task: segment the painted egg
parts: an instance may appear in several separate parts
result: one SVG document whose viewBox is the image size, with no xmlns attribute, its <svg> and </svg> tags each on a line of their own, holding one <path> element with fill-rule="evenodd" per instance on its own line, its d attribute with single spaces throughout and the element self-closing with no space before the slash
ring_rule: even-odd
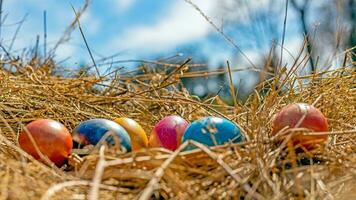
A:
<svg viewBox="0 0 356 200">
<path fill-rule="evenodd" d="M 21 148 L 36 159 L 41 159 L 41 157 L 36 149 L 36 145 L 39 151 L 50 160 L 58 166 L 63 165 L 72 151 L 72 139 L 71 135 L 66 127 L 59 122 L 49 119 L 38 119 L 26 125 L 24 129 L 19 135 L 18 141 Z"/>
<path fill-rule="evenodd" d="M 122 117 L 114 120 L 114 121 L 120 125 L 126 130 L 130 137 L 132 145 L 132 148 L 134 151 L 143 148 L 147 148 L 148 144 L 148 140 L 146 132 L 143 129 L 135 120 L 129 118 L 123 117 Z"/>
<path fill-rule="evenodd" d="M 237 143 L 243 141 L 244 137 L 239 128 L 235 124 L 230 121 L 223 118 L 215 117 L 206 117 L 193 122 L 186 130 L 184 134 L 182 139 L 182 143 L 188 140 L 193 140 L 208 146 L 213 146 L 222 145 L 229 142 L 233 143 Z M 196 148 L 192 145 L 188 146 L 187 150 Z"/>
<path fill-rule="evenodd" d="M 311 105 L 303 103 L 297 103 L 289 105 L 282 108 L 279 113 L 275 115 L 272 125 L 273 130 L 273 134 L 277 134 L 279 131 L 285 127 L 295 128 L 298 122 L 301 120 L 299 128 L 306 128 L 312 131 L 321 132 L 328 131 L 328 125 L 327 120 L 320 110 Z M 314 149 L 317 145 L 324 144 L 327 139 L 327 135 L 296 135 L 292 137 L 293 144 L 296 145 L 298 144 L 309 150 Z"/>
<path fill-rule="evenodd" d="M 91 119 L 81 123 L 75 128 L 73 136 L 74 141 L 81 145 L 86 145 L 90 144 L 95 145 L 101 140 L 103 136 L 109 136 L 105 141 L 109 144 L 114 144 L 114 138 L 112 138 L 117 136 L 120 140 L 121 147 L 126 151 L 131 151 L 131 141 L 129 136 L 125 129 L 115 122 L 110 120 L 104 119 Z"/>
<path fill-rule="evenodd" d="M 156 124 L 153 129 L 150 136 L 149 141 L 149 146 L 152 147 L 163 147 L 165 148 L 173 151 L 177 149 L 181 143 L 181 138 L 185 130 L 189 124 L 186 120 L 179 116 L 174 115 L 165 117 Z"/>
</svg>

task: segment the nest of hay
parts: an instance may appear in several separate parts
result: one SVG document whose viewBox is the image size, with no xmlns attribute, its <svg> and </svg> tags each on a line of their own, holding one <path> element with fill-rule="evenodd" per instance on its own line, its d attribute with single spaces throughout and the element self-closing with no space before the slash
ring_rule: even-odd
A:
<svg viewBox="0 0 356 200">
<path fill-rule="evenodd" d="M 291 72 L 287 71 L 257 86 L 255 90 L 244 103 L 238 102 L 232 106 L 224 103 L 216 96 L 204 101 L 189 94 L 181 83 L 180 78 L 188 73 L 182 71 L 182 66 L 170 65 L 171 72 L 163 70 L 158 73 L 145 72 L 138 75 L 120 75 L 110 80 L 79 73 L 74 77 L 56 76 L 52 65 L 23 65 L 14 61 L 3 63 L 0 76 L 0 199 L 133 199 L 137 198 L 146 199 L 283 199 L 297 198 L 318 199 L 351 199 L 356 196 L 356 129 L 356 73 L 354 69 L 347 68 L 305 76 L 298 76 Z M 97 117 L 111 119 L 122 116 L 136 119 L 149 134 L 155 123 L 165 116 L 174 114 L 180 115 L 191 122 L 204 116 L 218 116 L 227 118 L 240 125 L 247 138 L 247 142 L 210 148 L 193 142 L 198 148 L 191 151 L 182 151 L 183 146 L 174 152 L 162 149 L 143 149 L 137 152 L 124 153 L 106 146 L 95 147 L 86 155 L 71 154 L 68 164 L 61 169 L 35 160 L 19 148 L 17 137 L 23 125 L 37 118 L 49 118 L 60 121 L 71 130 L 81 121 Z M 303 102 L 313 104 L 324 113 L 330 126 L 329 137 L 327 145 L 310 152 L 296 152 L 294 148 L 286 148 L 275 143 L 271 134 L 271 118 L 282 107 L 293 102 Z M 7 65 L 17 66 L 17 70 L 7 70 Z"/>
</svg>

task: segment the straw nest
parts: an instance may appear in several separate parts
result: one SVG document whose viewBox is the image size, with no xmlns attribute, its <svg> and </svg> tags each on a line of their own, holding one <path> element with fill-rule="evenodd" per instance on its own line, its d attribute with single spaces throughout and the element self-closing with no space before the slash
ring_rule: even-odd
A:
<svg viewBox="0 0 356 200">
<path fill-rule="evenodd" d="M 190 95 L 182 86 L 180 78 L 188 73 L 179 65 L 169 65 L 170 72 L 163 70 L 159 73 L 147 72 L 136 76 L 122 75 L 115 76 L 111 81 L 80 73 L 73 77 L 58 76 L 53 72 L 57 69 L 51 64 L 42 65 L 20 64 L 16 61 L 3 63 L 0 76 L 0 199 L 152 199 L 288 199 L 292 198 L 323 199 L 353 199 L 356 195 L 356 126 L 356 74 L 354 69 L 347 68 L 305 76 L 298 76 L 292 71 L 281 72 L 278 76 L 259 85 L 244 104 L 239 102 L 232 106 L 224 103 L 216 96 L 204 101 Z M 68 164 L 60 169 L 55 166 L 37 161 L 20 149 L 17 143 L 17 136 L 23 125 L 37 118 L 50 118 L 60 121 L 71 130 L 81 121 L 96 117 L 112 119 L 123 116 L 135 119 L 142 125 L 148 134 L 156 122 L 163 117 L 172 114 L 180 115 L 190 121 L 209 115 L 224 117 L 233 121 L 241 126 L 247 138 L 245 143 L 208 148 L 198 143 L 192 143 L 199 148 L 188 152 L 181 151 L 183 147 L 174 152 L 162 149 L 144 149 L 138 152 L 122 153 L 115 148 L 100 146 L 87 150 L 87 155 L 71 155 Z M 275 138 L 271 136 L 271 118 L 281 107 L 294 102 L 305 102 L 315 105 L 327 116 L 330 128 L 329 136 L 327 145 L 310 152 L 297 152 L 287 143 L 276 145 Z M 9 70 L 9 66 L 15 66 L 16 69 Z"/>
</svg>

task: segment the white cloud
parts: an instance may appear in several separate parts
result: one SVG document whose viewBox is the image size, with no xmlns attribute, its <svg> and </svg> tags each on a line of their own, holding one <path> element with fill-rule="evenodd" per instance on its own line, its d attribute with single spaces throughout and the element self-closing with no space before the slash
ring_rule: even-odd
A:
<svg viewBox="0 0 356 200">
<path fill-rule="evenodd" d="M 150 53 L 161 52 L 168 49 L 200 39 L 208 35 L 212 30 L 211 25 L 195 10 L 189 5 L 183 1 L 177 1 L 168 11 L 166 16 L 162 16 L 154 25 L 145 25 L 133 27 L 129 27 L 119 38 L 114 39 L 113 46 L 119 46 L 124 49 L 128 49 L 133 50 L 137 49 L 144 52 Z M 213 12 L 219 1 L 215 0 L 206 1 L 204 0 L 198 0 L 193 2 L 196 3 L 208 16 Z"/>
<path fill-rule="evenodd" d="M 101 21 L 93 15 L 91 11 L 90 10 L 86 12 L 82 15 L 81 21 L 80 21 L 84 29 L 86 34 L 94 35 L 98 32 L 101 27 Z"/>
<path fill-rule="evenodd" d="M 263 9 L 270 9 L 269 5 L 268 4 L 272 1 L 268 0 L 247 1 L 245 0 L 240 1 L 232 0 L 222 0 L 225 2 L 220 4 L 219 5 L 219 6 L 223 13 L 226 20 L 231 20 L 235 21 L 237 20 L 241 23 L 247 24 L 251 21 L 250 17 L 251 13 L 255 13 Z M 274 7 L 278 8 L 280 7 L 276 6 Z"/>
<path fill-rule="evenodd" d="M 57 60 L 60 60 L 58 61 L 69 58 L 73 58 L 73 55 L 75 58 L 75 52 L 77 51 L 76 47 L 70 44 L 63 44 L 59 46 L 56 52 L 56 56 Z"/>
<path fill-rule="evenodd" d="M 293 37 L 286 38 L 284 46 L 283 55 L 283 62 L 289 64 L 287 65 L 292 65 L 295 61 L 296 60 L 298 55 L 303 47 L 303 37 L 300 35 L 295 34 Z M 280 51 L 281 45 L 277 47 L 278 51 L 279 53 Z"/>
<path fill-rule="evenodd" d="M 117 7 L 119 11 L 124 12 L 122 11 L 126 11 L 131 8 L 131 5 L 132 7 L 135 3 L 135 0 L 116 0 L 116 7 Z"/>
</svg>

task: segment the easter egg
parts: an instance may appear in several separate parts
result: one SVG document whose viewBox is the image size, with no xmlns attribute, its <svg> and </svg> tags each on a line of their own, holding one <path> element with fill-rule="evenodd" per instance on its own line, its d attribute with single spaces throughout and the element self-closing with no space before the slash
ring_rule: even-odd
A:
<svg viewBox="0 0 356 200">
<path fill-rule="evenodd" d="M 19 135 L 18 141 L 21 148 L 36 159 L 41 159 L 41 157 L 36 149 L 36 147 L 43 155 L 48 157 L 52 162 L 59 166 L 63 165 L 66 160 L 70 154 L 72 150 L 72 139 L 71 135 L 65 126 L 59 122 L 49 119 L 38 119 L 26 125 L 24 129 Z"/>
<path fill-rule="evenodd" d="M 301 119 L 300 124 L 298 128 L 305 128 L 311 131 L 320 132 L 328 131 L 328 125 L 327 120 L 320 110 L 311 105 L 303 103 L 297 103 L 289 105 L 282 108 L 279 113 L 276 114 L 272 123 L 273 134 L 277 134 L 280 130 L 286 127 L 294 128 Z M 292 137 L 293 144 L 302 146 L 307 149 L 314 149 L 317 145 L 324 144 L 327 139 L 327 135 L 296 135 Z"/>
<path fill-rule="evenodd" d="M 193 122 L 186 130 L 182 138 L 182 143 L 188 140 L 193 140 L 208 146 L 213 146 L 222 145 L 229 142 L 233 143 L 237 143 L 243 141 L 245 137 L 241 133 L 240 129 L 232 122 L 223 118 L 215 117 L 206 117 Z M 195 149 L 191 144 L 187 149 Z"/>
<path fill-rule="evenodd" d="M 142 148 L 146 148 L 148 145 L 148 140 L 146 132 L 143 129 L 135 120 L 129 118 L 123 117 L 122 117 L 114 120 L 114 121 L 120 125 L 126 130 L 130 137 L 132 145 L 132 148 L 134 151 Z"/>
<path fill-rule="evenodd" d="M 181 138 L 185 130 L 189 124 L 186 120 L 179 116 L 174 115 L 165 117 L 156 124 L 153 129 L 150 136 L 149 141 L 149 146 L 152 147 L 163 147 L 165 148 L 173 151 L 177 149 L 181 143 Z"/>
<path fill-rule="evenodd" d="M 129 136 L 125 129 L 115 122 L 110 120 L 104 119 L 93 119 L 85 121 L 81 123 L 74 129 L 73 140 L 81 145 L 86 145 L 90 144 L 95 145 L 101 140 L 103 136 L 111 135 L 105 141 L 109 144 L 114 144 L 114 138 L 112 138 L 117 136 L 120 140 L 120 144 L 124 151 L 131 151 L 131 141 Z"/>
</svg>

